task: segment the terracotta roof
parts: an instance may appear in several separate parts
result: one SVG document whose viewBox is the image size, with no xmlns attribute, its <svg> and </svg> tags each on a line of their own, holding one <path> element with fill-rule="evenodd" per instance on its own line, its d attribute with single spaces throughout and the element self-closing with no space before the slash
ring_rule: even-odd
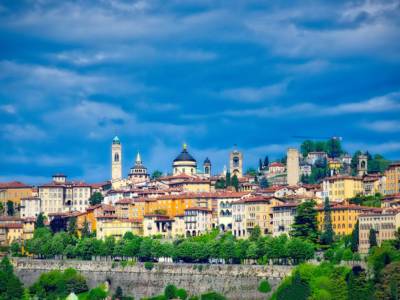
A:
<svg viewBox="0 0 400 300">
<path fill-rule="evenodd" d="M 269 167 L 285 167 L 285 165 L 279 162 L 273 162 L 269 164 Z"/>
<path fill-rule="evenodd" d="M 358 180 L 362 181 L 362 178 L 360 177 L 344 175 L 335 175 L 337 176 L 326 177 L 321 180 L 323 181 L 327 180 L 329 181 L 342 180 L 347 179 L 354 180 Z"/>
<path fill-rule="evenodd" d="M 268 202 L 273 199 L 278 199 L 274 197 L 273 197 L 253 196 L 255 197 L 250 197 L 245 199 L 246 204 L 247 203 L 262 202 Z"/>
<path fill-rule="evenodd" d="M 22 219 L 18 217 L 10 216 L 0 216 L 0 221 L 4 221 L 8 222 L 13 221 L 21 221 Z"/>
<path fill-rule="evenodd" d="M 130 204 L 134 202 L 134 199 L 130 198 L 125 198 L 121 199 L 114 203 L 117 205 L 118 204 Z"/>
<path fill-rule="evenodd" d="M 23 224 L 19 223 L 2 223 L 1 225 L 0 223 L 0 228 L 16 229 L 21 229 L 23 228 Z"/>
<path fill-rule="evenodd" d="M 150 218 L 154 217 L 164 219 L 169 219 L 169 216 L 160 214 L 147 214 L 143 216 L 146 218 Z"/>
<path fill-rule="evenodd" d="M 376 208 L 351 204 L 344 205 L 340 204 L 331 204 L 331 210 L 355 210 L 370 211 L 376 209 Z M 316 208 L 319 211 L 323 211 L 324 209 L 325 208 L 321 205 Z"/>
<path fill-rule="evenodd" d="M 0 183 L 0 189 L 4 189 L 21 188 L 30 188 L 32 187 L 24 183 L 17 181 L 12 181 L 10 182 L 6 182 Z"/>
</svg>

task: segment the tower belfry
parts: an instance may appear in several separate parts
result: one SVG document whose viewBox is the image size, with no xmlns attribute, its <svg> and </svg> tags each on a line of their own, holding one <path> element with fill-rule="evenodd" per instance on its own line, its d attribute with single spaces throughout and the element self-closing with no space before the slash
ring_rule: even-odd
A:
<svg viewBox="0 0 400 300">
<path fill-rule="evenodd" d="M 114 181 L 122 179 L 122 146 L 118 136 L 115 136 L 112 142 L 111 161 L 112 159 L 111 168 L 111 180 Z"/>
</svg>

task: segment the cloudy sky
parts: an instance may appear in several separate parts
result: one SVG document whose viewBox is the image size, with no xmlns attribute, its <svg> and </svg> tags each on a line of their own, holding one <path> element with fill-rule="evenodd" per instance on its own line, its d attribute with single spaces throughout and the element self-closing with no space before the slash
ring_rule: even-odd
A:
<svg viewBox="0 0 400 300">
<path fill-rule="evenodd" d="M 187 142 L 191 153 L 201 162 L 209 155 L 217 172 L 222 169 L 234 144 L 244 152 L 246 167 L 256 165 L 259 156 L 281 157 L 288 146 L 297 146 L 302 141 L 295 136 L 325 137 L 342 135 L 345 148 L 350 152 L 360 149 L 381 153 L 391 159 L 400 159 L 400 1 L 256 1 L 174 0 L 124 1 L 120 0 L 86 1 L 0 1 L 0 180 L 20 179 L 32 183 L 46 182 L 53 172 L 63 172 L 71 177 L 92 182 L 109 179 L 110 143 L 114 135 L 118 135 L 123 143 L 124 174 L 133 163 L 136 152 L 140 150 L 145 164 L 152 170 L 170 171 L 170 163 L 180 150 L 183 142 Z"/>
</svg>

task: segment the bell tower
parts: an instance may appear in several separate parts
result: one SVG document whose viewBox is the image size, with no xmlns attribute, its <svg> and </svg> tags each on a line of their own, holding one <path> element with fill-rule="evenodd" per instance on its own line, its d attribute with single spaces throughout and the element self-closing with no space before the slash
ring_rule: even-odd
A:
<svg viewBox="0 0 400 300">
<path fill-rule="evenodd" d="M 115 136 L 112 142 L 111 161 L 112 161 L 111 168 L 111 180 L 114 181 L 122 179 L 122 146 L 120 141 L 118 137 L 116 136 Z"/>
<path fill-rule="evenodd" d="M 204 175 L 208 177 L 211 177 L 211 162 L 209 158 L 207 157 L 204 162 L 203 164 L 204 170 Z"/>
<path fill-rule="evenodd" d="M 236 149 L 230 153 L 230 173 L 232 178 L 235 174 L 238 178 L 241 178 L 243 173 L 242 174 L 243 160 L 243 154 Z"/>
<path fill-rule="evenodd" d="M 363 176 L 367 174 L 368 166 L 368 157 L 365 155 L 359 155 L 358 158 L 357 170 L 358 176 Z"/>
</svg>

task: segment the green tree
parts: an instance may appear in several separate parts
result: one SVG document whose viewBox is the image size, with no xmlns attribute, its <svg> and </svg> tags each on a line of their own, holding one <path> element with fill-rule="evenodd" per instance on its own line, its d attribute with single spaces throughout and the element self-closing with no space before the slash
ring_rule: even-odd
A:
<svg viewBox="0 0 400 300">
<path fill-rule="evenodd" d="M 305 140 L 301 145 L 300 148 L 302 154 L 304 158 L 305 157 L 307 156 L 309 152 L 311 152 L 315 151 L 315 145 L 313 141 L 309 140 Z"/>
<path fill-rule="evenodd" d="M 348 299 L 358 299 L 373 300 L 373 288 L 371 284 L 368 280 L 365 271 L 358 267 L 354 267 L 349 274 L 347 282 L 348 292 Z"/>
<path fill-rule="evenodd" d="M 7 215 L 9 216 L 13 216 L 15 214 L 14 203 L 15 202 L 13 202 L 9 200 L 8 199 L 6 206 L 7 204 Z"/>
<path fill-rule="evenodd" d="M 253 229 L 250 234 L 249 240 L 254 242 L 258 240 L 261 236 L 261 230 L 259 226 L 257 224 Z"/>
<path fill-rule="evenodd" d="M 21 246 L 18 242 L 14 241 L 14 243 L 13 241 L 10 247 L 11 253 L 14 256 L 18 256 L 21 252 Z"/>
<path fill-rule="evenodd" d="M 329 157 L 336 158 L 343 154 L 343 150 L 341 144 L 340 139 L 336 138 L 330 138 L 326 143 L 326 150 L 329 156 Z"/>
<path fill-rule="evenodd" d="M 44 225 L 45 219 L 44 215 L 41 211 L 37 217 L 35 224 L 35 228 L 41 228 L 45 227 L 45 223 Z"/>
<path fill-rule="evenodd" d="M 357 252 L 358 251 L 359 241 L 359 222 L 357 219 L 357 221 L 351 235 L 351 249 L 353 252 Z"/>
<path fill-rule="evenodd" d="M 314 248 L 313 244 L 307 241 L 305 241 L 299 238 L 293 238 L 289 240 L 287 247 L 288 255 L 292 260 L 294 264 L 297 264 L 313 258 L 314 256 Z"/>
<path fill-rule="evenodd" d="M 4 210 L 5 211 L 3 202 L 0 202 L 0 215 L 4 214 Z"/>
<path fill-rule="evenodd" d="M 231 186 L 233 186 L 237 192 L 239 189 L 239 181 L 237 176 L 235 174 L 232 178 L 231 182 Z"/>
<path fill-rule="evenodd" d="M 86 300 L 101 300 L 106 299 L 107 295 L 107 292 L 103 289 L 100 287 L 96 287 L 98 288 L 91 289 L 87 295 Z"/>
<path fill-rule="evenodd" d="M 229 171 L 227 172 L 226 173 L 225 183 L 226 187 L 231 186 L 231 175 Z"/>
<path fill-rule="evenodd" d="M 71 217 L 70 219 L 69 217 L 67 232 L 73 236 L 77 236 L 77 221 L 76 217 Z"/>
<path fill-rule="evenodd" d="M 0 299 L 8 300 L 21 299 L 23 295 L 23 288 L 22 284 L 18 278 L 13 271 L 13 267 L 9 260 L 7 256 L 5 256 L 0 263 Z"/>
<path fill-rule="evenodd" d="M 269 158 L 267 154 L 264 159 L 263 166 L 264 168 L 268 168 L 269 164 Z"/>
<path fill-rule="evenodd" d="M 269 293 L 271 291 L 271 287 L 267 279 L 262 279 L 259 284 L 258 289 L 259 292 L 264 293 Z"/>
<path fill-rule="evenodd" d="M 369 232 L 369 244 L 370 248 L 377 246 L 377 241 L 376 232 L 374 228 L 371 228 Z"/>
<path fill-rule="evenodd" d="M 223 296 L 215 292 L 209 292 L 202 294 L 200 298 L 202 300 L 225 300 L 227 299 Z"/>
<path fill-rule="evenodd" d="M 166 286 L 164 290 L 164 296 L 168 299 L 175 299 L 177 296 L 177 289 L 175 285 L 170 284 Z"/>
<path fill-rule="evenodd" d="M 225 189 L 226 185 L 225 179 L 224 178 L 220 178 L 216 181 L 215 185 L 215 189 Z"/>
<path fill-rule="evenodd" d="M 357 150 L 353 155 L 351 161 L 351 165 L 352 175 L 356 175 L 357 174 L 358 158 L 362 153 L 360 150 Z"/>
<path fill-rule="evenodd" d="M 290 300 L 294 299 L 299 300 L 307 300 L 308 298 L 311 294 L 310 286 L 309 285 L 306 281 L 302 279 L 299 272 L 297 272 L 299 271 L 295 272 L 293 277 L 290 282 L 290 283 L 285 286 L 277 291 L 277 300 Z"/>
<path fill-rule="evenodd" d="M 91 236 L 90 227 L 89 229 L 89 224 L 85 218 L 81 232 L 81 238 L 91 237 L 89 236 Z"/>
<path fill-rule="evenodd" d="M 162 172 L 158 170 L 154 170 L 151 176 L 152 179 L 156 179 L 161 177 L 162 176 Z"/>
<path fill-rule="evenodd" d="M 290 235 L 294 237 L 298 237 L 309 240 L 313 242 L 316 242 L 318 238 L 317 213 L 315 207 L 316 203 L 312 200 L 304 202 L 297 207 L 296 214 Z"/>
<path fill-rule="evenodd" d="M 245 174 L 248 175 L 249 175 L 253 177 L 257 175 L 257 171 L 252 167 L 250 167 L 246 170 Z"/>
<path fill-rule="evenodd" d="M 259 183 L 261 188 L 264 189 L 269 187 L 269 183 L 267 179 L 264 177 L 262 177 L 260 181 L 260 183 Z"/>
<path fill-rule="evenodd" d="M 375 289 L 375 293 L 376 299 L 391 299 L 396 300 L 400 299 L 400 261 L 398 261 L 390 264 L 385 267 L 382 271 Z"/>
<path fill-rule="evenodd" d="M 95 192 L 90 196 L 89 201 L 90 205 L 96 205 L 102 203 L 103 199 L 104 199 L 103 195 L 99 192 Z"/>
<path fill-rule="evenodd" d="M 179 299 L 184 300 L 186 300 L 188 296 L 187 291 L 185 289 L 181 288 L 176 291 L 176 295 Z"/>
<path fill-rule="evenodd" d="M 259 160 L 259 171 L 261 172 L 264 168 L 263 163 L 261 157 Z"/>
<path fill-rule="evenodd" d="M 332 244 L 333 240 L 334 233 L 333 231 L 331 217 L 331 209 L 329 199 L 328 197 L 325 198 L 324 207 L 324 231 L 321 236 L 321 241 L 323 244 L 328 245 Z"/>
<path fill-rule="evenodd" d="M 113 300 L 114 299 L 122 300 L 123 296 L 123 291 L 121 287 L 119 286 L 117 286 L 116 290 L 113 296 Z"/>
</svg>

